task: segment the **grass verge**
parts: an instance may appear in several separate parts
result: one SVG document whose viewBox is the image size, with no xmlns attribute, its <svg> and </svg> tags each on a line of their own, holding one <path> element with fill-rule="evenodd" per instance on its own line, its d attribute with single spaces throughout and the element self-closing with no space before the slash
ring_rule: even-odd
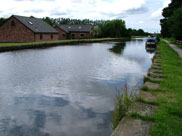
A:
<svg viewBox="0 0 182 136">
<path fill-rule="evenodd" d="M 165 42 L 161 41 L 159 44 L 159 46 L 161 53 L 162 60 L 163 72 L 163 73 L 168 77 L 163 79 L 160 85 L 160 90 L 162 91 L 155 92 L 157 96 L 159 105 L 156 113 L 154 116 L 155 122 L 150 131 L 150 135 L 153 136 L 182 136 L 182 130 L 181 132 L 182 126 L 182 82 L 181 84 L 182 78 L 182 61 L 176 52 L 171 49 Z"/>
<path fill-rule="evenodd" d="M 177 44 L 175 39 L 173 38 L 165 38 L 165 40 L 167 40 L 171 43 L 179 47 L 180 48 L 182 48 L 182 44 Z"/>
<path fill-rule="evenodd" d="M 136 101 L 143 103 L 144 103 L 157 106 L 159 105 L 157 102 L 153 101 L 148 101 L 140 97 L 137 97 Z"/>
<path fill-rule="evenodd" d="M 151 69 L 162 70 L 163 70 L 162 67 L 158 66 L 152 66 Z"/>
<path fill-rule="evenodd" d="M 161 80 L 154 80 L 150 78 L 145 76 L 143 80 L 145 81 L 143 82 L 147 82 L 148 80 L 148 82 L 157 83 L 161 83 Z"/>
<path fill-rule="evenodd" d="M 160 59 L 158 58 L 153 58 L 152 62 L 155 63 L 161 63 L 161 57 Z"/>
<path fill-rule="evenodd" d="M 131 38 L 142 38 L 147 36 L 131 36 Z"/>
<path fill-rule="evenodd" d="M 33 45 L 37 46 L 35 45 L 48 44 L 63 44 L 72 43 L 87 42 L 93 42 L 106 41 L 119 40 L 123 40 L 127 38 L 95 38 L 93 39 L 81 39 L 65 40 L 60 40 L 52 41 L 40 42 L 36 42 L 20 43 L 0 43 L 0 47 L 11 47 L 27 45 Z"/>
<path fill-rule="evenodd" d="M 153 116 L 146 116 L 140 115 L 140 114 L 136 112 L 133 112 L 129 115 L 134 118 L 138 118 L 145 121 L 153 121 L 154 123 L 155 119 Z"/>
<path fill-rule="evenodd" d="M 155 78 L 163 78 L 165 77 L 161 74 L 156 73 L 156 76 L 155 74 L 154 76 L 155 73 L 151 74 L 153 73 L 148 73 L 148 76 Z M 157 76 L 157 74 L 158 74 L 158 75 Z"/>
<path fill-rule="evenodd" d="M 152 73 L 161 74 L 163 74 L 163 71 L 155 70 L 153 71 L 152 72 Z"/>
</svg>

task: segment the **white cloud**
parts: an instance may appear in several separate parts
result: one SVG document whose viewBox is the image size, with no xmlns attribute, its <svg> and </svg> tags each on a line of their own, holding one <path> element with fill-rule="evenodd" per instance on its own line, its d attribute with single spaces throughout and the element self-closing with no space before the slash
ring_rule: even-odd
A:
<svg viewBox="0 0 182 136">
<path fill-rule="evenodd" d="M 163 3 L 164 7 L 167 7 L 168 5 L 171 1 L 172 0 L 164 0 Z"/>
<path fill-rule="evenodd" d="M 159 8 L 158 10 L 152 13 L 151 18 L 153 19 L 157 19 L 162 18 L 162 12 L 163 8 Z"/>
<path fill-rule="evenodd" d="M 162 12 L 163 8 L 167 7 L 168 5 L 171 1 L 169 0 L 165 0 L 161 2 L 163 2 L 163 7 L 160 8 L 156 11 L 152 13 L 151 18 L 154 19 L 158 19 L 162 18 Z"/>
<path fill-rule="evenodd" d="M 146 22 L 142 21 L 139 21 L 139 24 L 144 24 Z"/>
<path fill-rule="evenodd" d="M 170 0 L 6 0 L 1 2 L 0 7 L 0 17 L 8 17 L 13 14 L 17 15 L 30 16 L 32 15 L 36 17 L 43 17 L 47 16 L 55 18 L 60 17 L 84 19 L 86 18 L 91 19 L 114 19 L 118 18 L 126 20 L 127 27 L 137 28 L 142 28 L 148 31 L 160 30 L 159 19 L 162 18 L 161 14 L 163 8 L 167 6 L 170 2 Z M 144 23 L 140 21 L 144 21 Z"/>
<path fill-rule="evenodd" d="M 29 15 L 33 15 L 39 17 L 48 16 L 52 15 L 54 17 L 60 17 L 58 13 L 57 15 L 56 12 L 60 13 L 60 16 L 62 12 L 65 13 L 65 12 L 68 14 L 64 14 L 64 16 L 77 18 L 82 18 L 101 19 L 108 18 L 107 14 L 119 14 L 127 10 L 132 9 L 136 9 L 142 7 L 142 6 L 145 2 L 145 0 L 134 0 L 136 1 L 130 0 L 114 0 L 110 1 L 98 0 L 56 0 L 52 1 L 46 0 L 7 0 L 1 2 L 0 8 L 2 12 L 1 15 L 6 16 L 6 17 L 11 15 L 12 14 L 17 14 L 29 16 Z M 35 13 L 36 9 L 37 10 L 42 12 L 39 12 Z M 54 16 L 52 12 L 56 14 Z M 29 11 L 30 12 L 25 12 L 25 11 Z"/>
</svg>

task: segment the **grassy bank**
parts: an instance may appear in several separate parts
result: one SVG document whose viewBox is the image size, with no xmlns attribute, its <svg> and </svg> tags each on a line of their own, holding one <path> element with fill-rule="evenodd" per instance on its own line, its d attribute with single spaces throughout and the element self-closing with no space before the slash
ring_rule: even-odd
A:
<svg viewBox="0 0 182 136">
<path fill-rule="evenodd" d="M 131 38 L 142 38 L 147 36 L 131 36 Z"/>
<path fill-rule="evenodd" d="M 27 49 L 38 48 L 49 47 L 63 45 L 73 44 L 80 43 L 90 43 L 97 42 L 110 41 L 114 41 L 127 40 L 130 38 L 124 37 L 120 38 L 103 38 L 87 39 L 82 39 L 66 40 L 61 40 L 53 41 L 41 42 L 37 42 L 21 43 L 0 43 L 0 52 L 16 50 Z"/>
<path fill-rule="evenodd" d="M 77 43 L 82 42 L 93 42 L 106 41 L 119 40 L 126 39 L 124 38 L 97 38 L 93 39 L 80 39 L 66 40 L 49 41 L 43 42 L 36 42 L 22 43 L 0 43 L 0 47 L 9 47 L 16 46 L 29 45 L 33 45 L 48 44 L 54 44 L 58 43 L 62 44 L 71 43 L 79 42 Z"/>
<path fill-rule="evenodd" d="M 177 44 L 175 39 L 173 38 L 164 38 L 167 40 L 171 43 L 174 44 L 180 48 L 182 48 L 182 44 Z"/>
<path fill-rule="evenodd" d="M 171 49 L 165 42 L 162 41 L 159 43 L 162 60 L 163 74 L 164 74 L 166 78 L 164 78 L 160 84 L 161 87 L 160 90 L 154 92 L 158 99 L 157 103 L 159 104 L 158 109 L 155 115 L 154 116 L 154 124 L 150 131 L 150 135 L 155 136 L 178 136 L 182 135 L 182 130 L 181 132 L 182 126 L 182 82 L 181 84 L 182 78 L 182 61 L 176 52 Z"/>
</svg>

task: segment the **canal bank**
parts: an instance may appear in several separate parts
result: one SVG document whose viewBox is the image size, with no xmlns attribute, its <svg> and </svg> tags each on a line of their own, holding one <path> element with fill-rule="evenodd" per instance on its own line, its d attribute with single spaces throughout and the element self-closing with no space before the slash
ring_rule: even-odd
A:
<svg viewBox="0 0 182 136">
<path fill-rule="evenodd" d="M 149 135 L 149 131 L 152 126 L 154 119 L 153 121 L 153 116 L 158 106 L 157 99 L 157 98 L 153 92 L 159 89 L 160 87 L 160 82 L 161 82 L 163 78 L 160 76 L 164 76 L 162 74 L 161 59 L 160 52 L 160 48 L 158 47 L 154 57 L 153 58 L 153 63 L 151 67 L 148 72 L 148 76 L 144 77 L 144 83 L 143 88 L 142 86 L 139 93 L 136 97 L 136 99 L 129 107 L 125 117 L 121 120 L 118 126 L 113 133 L 112 136 L 144 136 Z M 160 78 L 158 77 L 159 75 L 160 77 Z"/>
<path fill-rule="evenodd" d="M 56 41 L 40 42 L 24 43 L 0 43 L 0 52 L 10 51 L 17 50 L 27 49 L 42 48 L 58 46 L 65 45 L 72 45 L 82 43 L 92 43 L 108 41 L 121 41 L 130 40 L 130 38 L 128 37 L 123 37 L 119 38 L 104 38 L 88 39 L 80 39 L 66 40 Z"/>
<path fill-rule="evenodd" d="M 158 46 L 157 51 L 153 59 L 153 63 L 151 68 L 148 73 L 148 77 L 145 77 L 144 80 L 145 83 L 140 92 L 136 100 L 130 107 L 125 117 L 121 121 L 117 128 L 113 133 L 112 136 L 144 136 L 148 135 L 155 136 L 171 136 L 169 135 L 177 136 L 182 135 L 181 129 L 182 115 L 182 103 L 181 105 L 182 97 L 182 86 L 181 82 L 182 78 L 182 71 L 181 67 L 182 65 L 182 61 L 178 54 L 170 48 L 168 44 L 163 41 L 161 41 Z"/>
</svg>

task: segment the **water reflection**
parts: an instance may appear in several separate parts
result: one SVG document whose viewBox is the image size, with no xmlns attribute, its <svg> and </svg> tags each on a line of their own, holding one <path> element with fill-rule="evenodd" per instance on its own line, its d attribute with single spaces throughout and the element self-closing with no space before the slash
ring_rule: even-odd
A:
<svg viewBox="0 0 182 136">
<path fill-rule="evenodd" d="M 146 45 L 145 48 L 148 53 L 153 54 L 154 54 L 155 50 L 156 52 L 157 47 L 156 46 L 152 46 Z"/>
<path fill-rule="evenodd" d="M 40 96 L 32 96 L 30 97 L 16 97 L 14 100 L 14 104 L 16 105 L 23 104 L 27 105 L 26 104 L 37 102 L 39 105 L 44 106 L 56 106 L 61 107 L 65 106 L 69 104 L 69 101 L 65 100 L 62 98 L 58 97 L 54 97 Z"/>
<path fill-rule="evenodd" d="M 122 43 L 116 43 L 115 46 L 114 46 L 111 48 L 109 50 L 114 53 L 118 55 L 121 55 L 122 54 L 124 49 L 126 45 L 126 43 L 124 42 L 120 42 Z"/>
<path fill-rule="evenodd" d="M 156 49 L 157 48 L 147 48 L 146 46 L 146 51 L 151 54 L 155 53 Z"/>
<path fill-rule="evenodd" d="M 27 124 L 28 123 L 24 124 L 20 124 L 16 121 L 18 120 L 12 119 L 14 120 L 10 119 L 6 119 L 9 121 L 7 122 L 3 122 L 3 120 L 1 120 L 1 128 L 4 128 L 2 129 L 1 130 L 1 136 L 50 136 L 49 133 L 45 132 L 44 132 L 40 129 L 44 128 L 46 121 L 45 123 L 46 117 L 46 116 L 44 112 L 40 111 L 36 111 L 35 113 L 34 111 L 34 118 L 31 118 L 31 121 Z"/>
<path fill-rule="evenodd" d="M 153 39 L 147 39 L 145 49 L 146 47 L 146 51 L 151 54 L 152 54 L 156 51 L 157 45 L 157 40 Z"/>
<path fill-rule="evenodd" d="M 111 114 L 114 108 L 114 102 L 117 91 L 116 88 L 122 88 L 126 80 L 131 88 L 138 83 L 142 84 L 142 77 L 147 74 L 148 69 L 151 65 L 151 58 L 153 55 L 146 52 L 145 47 L 145 39 L 133 39 L 124 43 L 110 42 L 96 43 L 82 44 L 82 46 L 63 46 L 38 50 L 26 50 L 3 53 L 0 54 L 0 110 L 0 136 L 74 136 L 80 136 L 84 135 L 91 136 L 108 136 L 112 133 L 111 124 Z"/>
</svg>

